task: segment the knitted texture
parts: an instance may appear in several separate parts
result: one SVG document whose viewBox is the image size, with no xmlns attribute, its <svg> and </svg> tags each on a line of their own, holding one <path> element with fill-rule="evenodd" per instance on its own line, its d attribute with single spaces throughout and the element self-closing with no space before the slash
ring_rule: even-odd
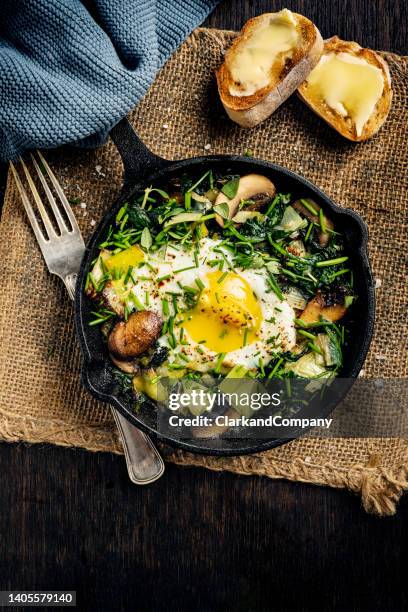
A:
<svg viewBox="0 0 408 612">
<path fill-rule="evenodd" d="M 159 68 L 195 26 L 202 22 L 219 0 L 95 0 L 91 3 L 75 0 L 2 0 L 0 24 L 0 156 L 3 160 L 14 159 L 26 150 L 37 148 L 49 148 L 68 143 L 91 147 L 104 143 L 109 130 L 143 97 Z"/>
</svg>

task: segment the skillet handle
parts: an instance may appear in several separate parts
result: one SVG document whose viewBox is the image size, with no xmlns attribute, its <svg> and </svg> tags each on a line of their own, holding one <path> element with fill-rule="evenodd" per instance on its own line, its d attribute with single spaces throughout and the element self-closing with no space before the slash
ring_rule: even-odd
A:
<svg viewBox="0 0 408 612">
<path fill-rule="evenodd" d="M 121 156 L 124 167 L 124 188 L 140 179 L 148 176 L 172 163 L 172 162 L 158 156 L 148 149 L 133 129 L 126 116 L 110 130 L 110 135 Z"/>
</svg>

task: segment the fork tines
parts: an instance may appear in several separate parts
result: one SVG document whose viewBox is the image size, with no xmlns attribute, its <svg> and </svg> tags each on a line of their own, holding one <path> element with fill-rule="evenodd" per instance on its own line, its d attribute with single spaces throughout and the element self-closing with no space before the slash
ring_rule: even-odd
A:
<svg viewBox="0 0 408 612">
<path fill-rule="evenodd" d="M 36 186 L 26 165 L 23 159 L 20 156 L 20 161 L 31 192 L 41 217 L 45 232 L 42 231 L 38 222 L 32 205 L 14 164 L 10 161 L 10 166 L 25 208 L 36 237 L 40 244 L 56 239 L 67 234 L 80 232 L 77 223 L 67 199 L 54 174 L 39 150 L 37 153 L 41 167 L 33 155 L 31 154 L 33 165 L 39 178 L 54 216 L 54 221 L 59 231 L 59 235 L 55 230 L 49 215 L 41 199 Z M 46 179 L 45 172 L 59 199 L 59 204 L 62 208 L 69 222 L 69 226 L 63 217 L 48 183 Z"/>
</svg>

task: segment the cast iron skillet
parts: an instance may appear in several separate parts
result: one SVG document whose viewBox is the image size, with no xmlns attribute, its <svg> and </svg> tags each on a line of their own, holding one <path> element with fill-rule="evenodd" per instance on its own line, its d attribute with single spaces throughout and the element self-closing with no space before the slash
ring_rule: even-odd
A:
<svg viewBox="0 0 408 612">
<path fill-rule="evenodd" d="M 147 433 L 170 444 L 194 452 L 218 455 L 234 455 L 258 452 L 281 444 L 288 440 L 276 439 L 255 440 L 251 439 L 208 440 L 202 439 L 180 440 L 157 433 L 156 411 L 145 410 L 135 413 L 129 396 L 122 391 L 113 374 L 112 366 L 99 329 L 87 325 L 91 317 L 92 304 L 84 294 L 85 281 L 92 260 L 98 255 L 98 246 L 105 238 L 108 228 L 123 203 L 150 184 L 159 185 L 165 183 L 173 176 L 180 176 L 184 171 L 199 176 L 210 166 L 219 171 L 243 175 L 253 171 L 269 177 L 276 186 L 278 191 L 289 192 L 294 196 L 311 198 L 328 210 L 335 225 L 345 236 L 347 250 L 353 261 L 355 287 L 359 297 L 353 315 L 351 340 L 346 349 L 342 377 L 352 380 L 357 377 L 366 356 L 373 332 L 375 308 L 374 287 L 367 252 L 368 233 L 366 225 L 354 211 L 338 207 L 320 190 L 304 178 L 280 166 L 260 160 L 232 155 L 217 155 L 170 161 L 160 158 L 146 148 L 125 118 L 116 125 L 111 132 L 111 136 L 121 155 L 124 166 L 124 185 L 118 198 L 97 227 L 89 243 L 81 265 L 77 285 L 75 305 L 76 325 L 83 356 L 82 382 L 88 391 L 98 399 L 114 406 L 132 423 Z M 325 416 L 335 407 L 331 404 L 321 416 Z"/>
</svg>

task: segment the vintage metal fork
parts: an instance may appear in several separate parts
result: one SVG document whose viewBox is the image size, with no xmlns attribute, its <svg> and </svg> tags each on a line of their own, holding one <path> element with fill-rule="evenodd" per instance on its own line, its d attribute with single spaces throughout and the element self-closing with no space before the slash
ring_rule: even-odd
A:
<svg viewBox="0 0 408 612">
<path fill-rule="evenodd" d="M 85 247 L 81 233 L 72 210 L 60 185 L 51 169 L 41 153 L 36 151 L 42 168 L 32 154 L 31 156 L 33 164 L 42 185 L 54 217 L 54 223 L 59 228 L 57 232 L 43 203 L 34 182 L 24 161 L 20 158 L 26 179 L 42 221 L 43 229 L 41 228 L 24 186 L 13 163 L 10 166 L 25 209 L 49 271 L 62 279 L 72 301 L 75 294 L 75 285 Z M 149 437 L 128 422 L 119 412 L 112 408 L 112 412 L 122 440 L 129 476 L 132 482 L 136 484 L 148 484 L 158 479 L 164 473 L 164 462 Z M 58 197 L 58 205 L 55 199 L 46 178 L 46 174 Z M 61 207 L 65 213 L 68 224 L 61 213 Z"/>
</svg>

